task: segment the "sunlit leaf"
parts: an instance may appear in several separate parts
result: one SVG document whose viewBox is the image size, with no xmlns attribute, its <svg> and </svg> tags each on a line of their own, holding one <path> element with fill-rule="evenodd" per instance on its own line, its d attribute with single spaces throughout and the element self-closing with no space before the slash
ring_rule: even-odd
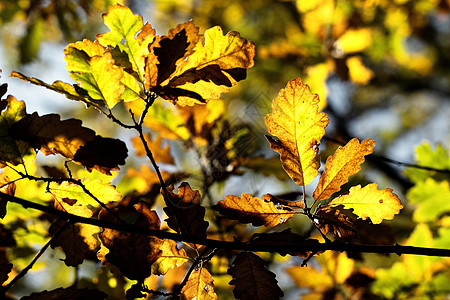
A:
<svg viewBox="0 0 450 300">
<path fill-rule="evenodd" d="M 392 189 L 388 189 L 378 190 L 376 182 L 371 184 L 367 185 L 363 188 L 359 185 L 351 188 L 348 195 L 343 195 L 332 200 L 329 205 L 334 206 L 342 205 L 347 209 L 353 209 L 353 213 L 364 220 L 368 217 L 375 224 L 381 223 L 383 219 L 393 219 L 394 215 L 399 213 L 399 212 L 403 207 L 396 194 L 392 193 Z"/>
<path fill-rule="evenodd" d="M 339 191 L 341 186 L 347 182 L 348 182 L 348 177 L 356 173 L 361 169 L 360 166 L 364 161 L 365 156 L 372 153 L 375 142 L 371 139 L 364 140 L 360 143 L 355 137 L 343 147 L 338 148 L 333 156 L 328 157 L 325 165 L 325 169 L 319 180 L 319 182 L 313 194 L 314 199 L 317 201 L 328 199 L 332 194 Z"/>
<path fill-rule="evenodd" d="M 294 215 L 294 212 L 288 208 L 281 205 L 277 206 L 272 202 L 263 200 L 257 197 L 253 197 L 247 193 L 243 193 L 241 197 L 230 195 L 226 196 L 225 200 L 219 201 L 215 207 L 219 212 L 228 218 L 237 220 L 242 223 L 251 223 L 255 226 L 265 225 L 267 227 L 272 227 L 284 223 Z"/>
<path fill-rule="evenodd" d="M 162 147 L 163 138 L 160 135 L 156 138 L 152 138 L 150 134 L 144 134 L 144 138 L 149 148 L 152 152 L 154 158 L 156 162 L 168 164 L 174 164 L 174 159 L 170 153 L 170 147 L 167 143 L 165 147 Z M 146 154 L 145 148 L 142 141 L 139 136 L 132 139 L 133 145 L 136 151 L 136 155 L 141 156 Z"/>
<path fill-rule="evenodd" d="M 195 103 L 204 103 L 212 99 L 218 99 L 221 93 L 228 92 L 231 87 L 241 80 L 245 79 L 247 69 L 253 66 L 253 58 L 255 54 L 255 47 L 253 43 L 244 39 L 236 32 L 231 32 L 224 36 L 221 28 L 217 26 L 204 31 L 204 42 L 198 42 L 194 49 L 194 53 L 189 55 L 187 59 L 177 67 L 175 72 L 171 75 L 167 83 L 162 83 L 163 87 L 160 93 L 161 96 L 182 106 L 191 105 Z"/>
<path fill-rule="evenodd" d="M 424 181 L 419 182 L 407 192 L 408 201 L 416 206 L 413 213 L 413 219 L 417 222 L 432 222 L 437 220 L 437 219 L 450 211 L 450 185 L 448 181 L 437 182 L 431 178 L 429 178 Z"/>
<path fill-rule="evenodd" d="M 450 170 L 450 152 L 441 145 L 440 144 L 436 145 L 434 151 L 431 147 L 429 143 L 426 142 L 416 148 L 416 158 L 417 164 L 421 166 L 428 167 L 445 170 L 445 169 Z M 408 177 L 415 182 L 423 181 L 427 179 L 430 175 L 437 180 L 440 180 L 448 178 L 448 174 L 441 174 L 433 171 L 429 171 L 411 167 L 404 172 Z"/>
<path fill-rule="evenodd" d="M 343 51 L 347 53 L 359 52 L 371 45 L 372 41 L 372 30 L 369 28 L 361 28 L 357 29 L 350 29 L 345 32 L 337 41 L 337 46 Z"/>
<path fill-rule="evenodd" d="M 206 268 L 201 267 L 193 271 L 190 275 L 188 280 L 183 288 L 181 292 L 181 299 L 186 300 L 194 299 L 201 300 L 213 300 L 218 298 L 214 290 L 213 278 Z"/>
<path fill-rule="evenodd" d="M 201 199 L 199 191 L 192 190 L 189 184 L 184 181 L 178 188 L 178 194 L 173 193 L 173 186 L 167 188 L 169 195 L 169 202 L 164 209 L 168 217 L 166 220 L 168 226 L 179 233 L 181 233 L 200 238 L 206 238 L 206 233 L 209 223 L 204 220 L 205 212 L 205 208 L 199 204 Z"/>
<path fill-rule="evenodd" d="M 58 184 L 54 183 L 49 186 L 49 189 L 52 194 L 60 198 L 76 199 L 78 203 L 86 205 L 99 206 L 98 202 L 97 202 L 89 195 L 86 192 L 81 186 L 76 184 L 67 182 L 62 182 L 64 183 Z M 100 201 L 105 204 L 121 200 L 122 197 L 120 193 L 114 186 L 107 182 L 102 182 L 102 180 L 98 179 L 93 180 L 88 178 L 84 178 L 80 181 L 90 193 Z"/>
<path fill-rule="evenodd" d="M 103 232 L 98 235 L 104 247 L 110 250 L 104 257 L 109 263 L 116 266 L 124 276 L 134 280 L 143 280 L 151 275 L 151 265 L 156 262 L 162 253 L 161 247 L 164 241 L 158 238 L 140 234 L 131 233 L 105 228 Z M 145 202 L 141 202 L 129 208 L 134 210 L 139 216 L 133 225 L 152 229 L 160 229 L 160 221 L 155 211 L 152 211 L 149 205 Z M 99 215 L 99 219 L 112 222 L 118 221 L 105 210 L 101 210 Z"/>
<path fill-rule="evenodd" d="M 89 141 L 95 139 L 95 131 L 82 126 L 82 121 L 76 119 L 60 120 L 60 116 L 56 114 L 51 114 L 39 116 L 36 112 L 22 119 L 11 128 L 10 133 L 15 139 L 25 141 L 29 143 L 34 147 L 40 149 L 44 155 L 48 155 L 57 153 L 71 159 L 73 159 L 76 152 Z"/>
<path fill-rule="evenodd" d="M 189 260 L 185 250 L 184 249 L 178 250 L 176 241 L 170 240 L 164 240 L 164 242 L 160 248 L 162 252 L 158 260 L 153 263 L 151 267 L 152 269 L 152 274 L 159 275 L 164 275 L 170 270 L 179 267 L 183 264 Z"/>
<path fill-rule="evenodd" d="M 297 78 L 289 82 L 285 89 L 281 90 L 277 98 L 272 101 L 272 113 L 267 115 L 265 119 L 268 131 L 272 135 L 277 136 L 279 140 L 276 140 L 269 136 L 267 136 L 272 149 L 280 153 L 281 160 L 284 164 L 283 167 L 291 178 L 299 185 L 303 186 L 309 184 L 318 174 L 318 170 L 320 163 L 320 159 L 318 153 L 318 145 L 325 132 L 324 128 L 328 125 L 328 119 L 325 113 L 319 113 L 317 105 L 319 101 L 318 97 L 310 92 L 309 87 L 302 83 L 301 79 Z"/>
<path fill-rule="evenodd" d="M 275 278 L 275 274 L 265 268 L 265 261 L 255 254 L 248 252 L 242 252 L 238 254 L 233 263 L 233 266 L 226 272 L 234 278 L 229 284 L 235 286 L 233 292 L 236 298 L 241 299 L 256 299 L 260 300 L 265 299 L 269 300 L 278 299 L 284 295 L 282 291 L 279 287 Z"/>
<path fill-rule="evenodd" d="M 356 56 L 354 57 L 349 57 L 346 61 L 348 68 L 349 76 L 352 81 L 358 84 L 367 85 L 374 75 L 374 72 L 365 66 L 362 61 L 361 57 Z"/>
</svg>

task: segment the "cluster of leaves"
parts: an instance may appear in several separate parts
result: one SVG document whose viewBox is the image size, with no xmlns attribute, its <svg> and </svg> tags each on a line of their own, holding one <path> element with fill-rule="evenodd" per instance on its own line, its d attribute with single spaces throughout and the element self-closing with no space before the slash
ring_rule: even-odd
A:
<svg viewBox="0 0 450 300">
<path fill-rule="evenodd" d="M 404 207 L 391 189 L 379 189 L 376 183 L 352 186 L 347 194 L 341 191 L 351 176 L 359 172 L 366 156 L 371 154 L 375 144 L 372 139 L 360 141 L 352 139 L 327 159 L 312 197 L 307 197 L 306 188 L 319 174 L 320 160 L 319 147 L 329 121 L 327 115 L 319 110 L 319 98 L 298 78 L 290 81 L 272 102 L 272 112 L 265 117 L 270 147 L 279 154 L 284 169 L 293 182 L 301 187 L 294 200 L 268 193 L 259 198 L 244 192 L 241 196 L 229 195 L 217 203 L 209 193 L 211 186 L 241 173 L 243 168 L 267 163 L 260 157 L 249 157 L 248 147 L 242 144 L 249 132 L 245 126 L 230 125 L 225 118 L 224 105 L 217 98 L 246 77 L 246 71 L 254 65 L 255 45 L 234 31 L 224 35 L 220 27 L 209 28 L 202 36 L 191 20 L 170 30 L 166 36 L 157 35 L 155 29 L 126 7 L 116 4 L 103 17 L 110 31 L 96 36 L 96 41 L 85 40 L 67 45 L 65 52 L 66 67 L 76 84 L 55 81 L 52 85 L 14 71 L 11 76 L 45 87 L 96 109 L 117 125 L 138 133 L 132 141 L 137 155 L 145 155 L 155 171 L 144 165 L 138 170 L 130 167 L 122 178 L 116 175 L 128 155 L 127 145 L 119 139 L 102 137 L 76 119 L 61 120 L 58 114 L 40 115 L 27 113 L 24 102 L 6 95 L 6 85 L 1 86 L 0 144 L 1 232 L 4 241 L 0 266 L 0 278 L 5 294 L 25 274 L 48 247 L 60 247 L 65 254 L 64 265 L 78 268 L 86 261 L 100 261 L 107 275 L 95 277 L 99 290 L 87 289 L 80 281 L 70 288 L 32 294 L 29 299 L 44 297 L 88 297 L 99 299 L 115 293 L 113 287 L 99 292 L 101 284 L 113 278 L 127 298 L 141 298 L 152 294 L 190 299 L 217 299 L 217 290 L 226 290 L 229 282 L 237 299 L 277 299 L 283 295 L 273 272 L 266 267 L 268 252 L 304 258 L 303 267 L 314 257 L 326 266 L 335 262 L 321 285 L 300 279 L 319 275 L 315 269 L 296 267 L 287 270 L 297 284 L 312 290 L 312 296 L 338 294 L 335 283 L 348 285 L 353 293 L 369 292 L 369 284 L 375 280 L 373 275 L 362 269 L 353 272 L 353 260 L 341 254 L 322 251 L 331 250 L 361 252 L 360 243 L 370 244 L 364 251 L 404 253 L 402 248 L 370 248 L 376 245 L 391 245 L 392 241 L 377 233 L 386 229 L 379 223 L 393 218 Z M 194 150 L 200 159 L 202 194 L 186 182 L 177 184 L 192 173 L 160 171 L 159 164 L 175 167 L 177 162 L 171 155 L 167 140 L 181 141 L 186 150 Z M 34 260 L 28 265 L 19 262 L 16 248 L 31 248 L 31 242 L 20 238 L 20 228 L 30 228 L 29 219 L 44 227 L 34 229 L 35 234 L 51 237 Z M 272 230 L 288 221 L 307 217 L 310 221 L 310 232 L 302 236 L 288 228 L 282 231 Z M 65 159 L 64 167 L 41 166 L 46 175 L 36 168 L 37 153 L 47 156 L 57 154 Z M 166 219 L 162 220 L 155 207 L 159 200 L 158 194 L 163 200 Z M 119 117 L 123 105 L 129 109 L 128 122 Z M 155 278 L 162 275 L 173 282 L 156 283 Z M 389 295 L 383 288 L 383 281 L 378 281 L 379 294 Z M 430 263 L 430 272 L 441 272 L 444 262 L 438 270 Z M 448 211 L 445 207 L 432 221 Z M 423 173 L 410 175 L 424 180 Z M 116 186 L 111 183 L 113 178 L 119 181 Z M 433 246 L 446 245 L 446 240 Z M 203 202 L 209 197 L 209 207 Z M 242 227 L 250 222 L 254 227 Z M 220 283 L 224 275 L 227 283 Z"/>
</svg>

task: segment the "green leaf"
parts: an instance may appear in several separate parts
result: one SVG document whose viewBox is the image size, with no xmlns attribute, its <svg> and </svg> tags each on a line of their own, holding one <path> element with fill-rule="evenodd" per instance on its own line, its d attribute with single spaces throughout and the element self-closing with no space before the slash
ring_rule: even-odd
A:
<svg viewBox="0 0 450 300">
<path fill-rule="evenodd" d="M 434 150 L 432 150 L 430 144 L 425 143 L 416 147 L 416 161 L 418 165 L 428 167 L 439 169 L 450 170 L 450 155 L 449 151 L 445 149 L 442 145 L 438 144 Z M 430 175 L 434 178 L 438 180 L 449 178 L 448 175 L 438 173 L 433 171 L 429 171 L 410 167 L 405 172 L 406 176 L 415 182 L 423 181 L 427 179 Z"/>
<path fill-rule="evenodd" d="M 407 196 L 411 204 L 417 204 L 417 208 L 414 210 L 413 219 L 417 222 L 433 222 L 445 213 L 450 212 L 450 191 L 449 182 L 446 181 L 438 182 L 431 178 L 429 178 L 424 181 L 419 182 L 412 188 L 408 191 Z"/>
</svg>

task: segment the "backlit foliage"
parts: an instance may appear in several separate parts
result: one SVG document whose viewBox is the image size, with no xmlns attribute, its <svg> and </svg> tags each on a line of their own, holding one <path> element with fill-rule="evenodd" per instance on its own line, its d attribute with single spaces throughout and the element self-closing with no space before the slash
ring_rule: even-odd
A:
<svg viewBox="0 0 450 300">
<path fill-rule="evenodd" d="M 127 7 L 115 3 L 102 18 L 110 31 L 97 35 L 94 41 L 86 39 L 69 44 L 64 51 L 68 71 L 75 84 L 57 81 L 50 84 L 14 71 L 10 76 L 50 89 L 99 112 L 113 124 L 134 133 L 129 144 L 116 137 L 103 137 L 74 118 L 64 120 L 57 114 L 40 115 L 27 112 L 25 102 L 7 94 L 6 85 L 0 86 L 0 192 L 1 242 L 0 279 L 2 296 L 17 293 L 23 276 L 32 268 L 44 267 L 30 262 L 37 245 L 42 248 L 37 258 L 49 247 L 59 250 L 65 265 L 73 268 L 77 278 L 71 287 L 37 291 L 24 299 L 56 298 L 129 299 L 157 296 L 184 299 L 215 299 L 233 296 L 238 299 L 278 299 L 286 293 L 273 267 L 289 261 L 289 266 L 282 269 L 292 278 L 294 286 L 307 289 L 305 297 L 326 299 L 388 297 L 428 296 L 445 297 L 450 277 L 448 266 L 449 247 L 449 172 L 411 168 L 406 174 L 416 183 L 407 196 L 416 208 L 411 217 L 419 225 L 405 237 L 407 245 L 427 248 L 391 246 L 398 241 L 384 220 L 392 220 L 405 206 L 391 188 L 379 189 L 377 183 L 354 184 L 353 176 L 358 175 L 366 158 L 374 152 L 375 140 L 350 139 L 328 156 L 321 149 L 329 120 L 327 113 L 321 111 L 325 103 L 299 78 L 291 79 L 272 102 L 272 111 L 265 116 L 268 144 L 280 157 L 273 159 L 253 155 L 251 130 L 244 124 L 234 124 L 227 119 L 225 106 L 220 97 L 247 77 L 247 69 L 254 67 L 255 45 L 236 32 L 224 33 L 219 25 L 202 31 L 191 20 L 170 29 L 166 35 L 157 35 L 155 29 Z M 285 195 L 267 193 L 259 197 L 248 192 L 216 199 L 211 191 L 250 170 L 266 176 L 271 167 L 279 181 L 292 182 L 297 190 Z M 373 32 L 367 28 L 344 30 L 338 26 L 334 31 L 341 33 L 336 42 L 344 53 L 357 53 L 370 47 Z M 418 148 L 418 163 L 433 168 L 450 168 L 449 155 L 441 146 L 434 150 L 425 145 Z M 311 11 L 307 18 L 330 15 L 332 1 L 299 2 L 294 5 L 301 11 Z M 388 270 L 366 262 L 370 252 L 404 254 L 415 253 L 421 256 L 402 255 Z M 359 56 L 349 57 L 349 76 L 363 83 L 371 77 Z M 199 168 L 180 168 L 180 158 L 171 155 L 175 147 L 196 155 Z M 303 24 L 306 34 L 317 34 L 332 24 L 324 22 Z M 97 272 L 80 280 L 78 271 L 90 262 Z M 50 154 L 59 157 L 58 163 L 47 163 Z M 339 11 L 335 16 L 338 22 L 346 10 Z M 356 71 L 357 67 L 368 73 L 364 77 Z M 133 153 L 149 160 L 134 160 Z M 263 55 L 271 55 L 267 47 Z"/>
</svg>

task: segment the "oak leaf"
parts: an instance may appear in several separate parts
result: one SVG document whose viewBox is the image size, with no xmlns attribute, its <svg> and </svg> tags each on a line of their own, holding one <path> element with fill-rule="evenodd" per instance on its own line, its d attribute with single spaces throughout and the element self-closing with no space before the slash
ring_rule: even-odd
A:
<svg viewBox="0 0 450 300">
<path fill-rule="evenodd" d="M 189 260 L 189 258 L 186 253 L 185 249 L 178 250 L 176 241 L 166 239 L 163 243 L 160 248 L 162 252 L 160 256 L 156 262 L 152 264 L 151 269 L 152 267 L 152 274 L 159 275 L 164 275 L 170 270 L 179 267 L 183 264 Z"/>
<path fill-rule="evenodd" d="M 235 286 L 233 292 L 234 296 L 238 299 L 246 300 L 255 299 L 261 300 L 265 299 L 269 300 L 278 299 L 284 295 L 282 291 L 279 287 L 275 278 L 275 274 L 265 268 L 265 261 L 255 254 L 248 252 L 242 252 L 238 254 L 233 263 L 233 267 L 228 269 L 227 273 L 234 278 L 228 283 Z"/>
<path fill-rule="evenodd" d="M 324 171 L 320 178 L 317 186 L 313 194 L 315 201 L 318 201 L 327 199 L 334 193 L 339 191 L 341 186 L 347 182 L 348 182 L 348 177 L 356 173 L 361 169 L 360 166 L 364 161 L 364 157 L 372 153 L 375 142 L 371 139 L 364 140 L 360 143 L 355 137 L 343 147 L 339 147 L 333 156 L 328 157 L 326 162 Z"/>
<path fill-rule="evenodd" d="M 78 149 L 73 158 L 74 161 L 81 164 L 86 167 L 89 172 L 94 169 L 106 175 L 111 175 L 111 171 L 119 170 L 119 165 L 124 165 L 128 154 L 128 150 L 125 143 L 119 139 L 105 138 L 97 135 L 94 139 L 88 141 Z"/>
<path fill-rule="evenodd" d="M 170 147 L 167 143 L 165 147 L 162 146 L 163 139 L 160 135 L 156 138 L 152 138 L 150 134 L 144 134 L 144 138 L 147 144 L 149 149 L 151 149 L 154 158 L 156 162 L 159 162 L 167 164 L 174 164 L 174 159 L 170 153 Z M 145 148 L 142 141 L 139 136 L 132 138 L 132 142 L 138 156 L 146 155 Z"/>
<path fill-rule="evenodd" d="M 206 268 L 201 267 L 193 271 L 190 275 L 185 285 L 181 291 L 181 299 L 186 300 L 194 299 L 201 300 L 209 300 L 218 299 L 217 295 L 214 290 L 213 278 Z"/>
<path fill-rule="evenodd" d="M 317 208 L 313 215 L 315 224 L 321 231 L 325 235 L 329 233 L 336 238 L 342 239 L 346 239 L 346 240 L 355 238 L 357 235 L 357 228 L 353 219 L 344 212 L 337 208 L 332 207 L 328 206 L 323 206 L 318 208 Z"/>
<path fill-rule="evenodd" d="M 50 114 L 39 116 L 36 112 L 23 118 L 18 122 L 13 125 L 9 132 L 11 136 L 18 140 L 22 140 L 30 143 L 33 147 L 41 150 L 44 155 L 59 154 L 69 159 L 73 159 L 76 152 L 87 142 L 95 138 L 95 131 L 82 126 L 82 121 L 75 119 L 60 120 L 59 114 Z"/>
<path fill-rule="evenodd" d="M 290 209 L 281 205 L 276 205 L 272 202 L 263 200 L 257 197 L 253 197 L 247 193 L 243 193 L 241 197 L 230 195 L 226 196 L 225 200 L 219 201 L 215 207 L 220 213 L 231 219 L 235 219 L 242 223 L 251 223 L 255 226 L 265 225 L 267 227 L 273 227 L 285 222 L 293 216 L 294 212 Z"/>
<path fill-rule="evenodd" d="M 178 194 L 173 193 L 173 185 L 167 188 L 169 194 L 168 197 L 169 198 L 168 205 L 164 210 L 168 217 L 166 221 L 169 227 L 176 231 L 176 232 L 186 234 L 193 237 L 202 238 L 206 238 L 206 233 L 209 223 L 204 220 L 205 212 L 205 208 L 199 204 L 201 199 L 199 191 L 193 191 L 188 183 L 184 182 L 178 187 Z"/>
<path fill-rule="evenodd" d="M 95 258 L 95 251 L 98 246 L 98 241 L 95 235 L 100 231 L 99 227 L 87 224 L 76 223 L 78 224 L 69 224 L 58 236 L 53 238 L 50 246 L 53 248 L 60 246 L 66 255 L 64 261 L 67 266 L 77 266 L 82 263 L 85 258 Z M 67 212 L 71 214 L 88 218 L 92 217 L 93 213 L 87 206 L 81 204 L 77 201 L 73 199 L 56 197 L 55 206 L 56 209 Z M 49 233 L 53 235 L 65 225 L 66 221 L 64 220 L 57 220 L 49 227 Z"/>
<path fill-rule="evenodd" d="M 279 153 L 281 160 L 284 164 L 283 167 L 296 184 L 303 186 L 309 184 L 318 174 L 318 169 L 320 165 L 320 159 L 318 153 L 318 146 L 322 137 L 325 133 L 325 128 L 328 123 L 328 118 L 325 113 L 318 113 L 318 105 L 319 99 L 317 95 L 311 93 L 308 86 L 302 83 L 301 79 L 297 78 L 289 82 L 285 88 L 281 90 L 276 98 L 272 101 L 272 113 L 265 116 L 265 121 L 267 126 L 268 132 L 272 135 L 276 136 L 280 140 L 276 140 L 269 136 L 267 137 L 272 149 Z"/>
<path fill-rule="evenodd" d="M 133 280 L 143 280 L 151 275 L 151 265 L 158 260 L 162 252 L 161 247 L 164 241 L 155 237 L 105 228 L 103 232 L 99 234 L 100 242 L 110 251 L 103 256 L 107 262 L 117 267 L 123 275 Z M 135 211 L 139 215 L 133 225 L 157 230 L 160 229 L 160 221 L 155 211 L 152 211 L 149 205 L 144 202 L 140 202 L 129 208 Z M 105 210 L 99 212 L 99 219 L 112 222 L 118 221 Z"/>
<path fill-rule="evenodd" d="M 343 195 L 332 200 L 329 204 L 331 207 L 342 205 L 347 209 L 353 209 L 353 213 L 364 220 L 368 217 L 375 224 L 381 223 L 383 219 L 393 219 L 394 215 L 399 213 L 399 212 L 403 207 L 398 197 L 392 191 L 392 189 L 377 190 L 377 183 L 367 184 L 363 189 L 360 185 L 352 187 L 347 195 Z"/>
</svg>

